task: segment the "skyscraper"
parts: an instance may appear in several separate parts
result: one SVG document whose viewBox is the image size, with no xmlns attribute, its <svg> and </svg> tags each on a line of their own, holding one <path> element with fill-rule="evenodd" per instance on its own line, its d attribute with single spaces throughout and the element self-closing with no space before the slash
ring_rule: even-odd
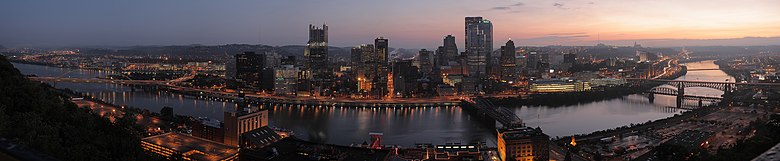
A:
<svg viewBox="0 0 780 161">
<path fill-rule="evenodd" d="M 265 62 L 266 62 L 264 54 L 257 54 L 254 52 L 245 52 L 242 54 L 235 54 L 236 62 L 236 79 L 243 84 L 241 88 L 258 89 L 261 83 L 261 76 L 262 72 L 265 67 Z"/>
<path fill-rule="evenodd" d="M 376 57 L 379 64 L 382 68 L 387 69 L 388 64 L 389 44 L 388 39 L 381 37 L 375 39 L 375 43 Z"/>
<path fill-rule="evenodd" d="M 492 28 L 492 23 L 488 20 L 481 17 L 465 17 L 465 47 L 467 55 L 467 63 L 470 77 L 484 78 L 487 72 L 487 68 L 490 58 L 490 54 L 493 50 L 492 43 L 492 35 L 493 37 Z"/>
<path fill-rule="evenodd" d="M 353 70 L 355 71 L 355 78 L 358 83 L 358 91 L 368 92 L 372 91 L 373 84 L 372 83 L 376 76 L 375 72 L 377 72 L 376 63 L 375 48 L 373 44 L 362 44 L 352 49 L 353 58 L 355 67 Z"/>
<path fill-rule="evenodd" d="M 371 73 L 376 75 L 373 80 L 374 87 L 373 85 L 372 95 L 381 97 L 387 95 L 388 91 L 387 87 L 388 71 L 388 61 L 389 47 L 389 43 L 388 39 L 381 37 L 375 39 L 374 48 L 375 46 L 375 53 L 374 51 L 375 57 L 375 72 Z"/>
<path fill-rule="evenodd" d="M 433 63 L 431 59 L 432 52 L 425 49 L 421 49 L 419 52 L 417 59 L 419 65 L 419 69 L 421 73 L 424 73 L 429 75 L 432 74 L 433 68 Z"/>
<path fill-rule="evenodd" d="M 516 71 L 516 63 L 515 59 L 516 49 L 513 41 L 512 40 L 508 40 L 505 45 L 501 47 L 501 54 L 500 58 L 501 68 L 501 79 L 508 82 L 510 81 L 514 81 L 517 72 Z"/>
<path fill-rule="evenodd" d="M 332 71 L 331 66 L 329 62 L 328 51 L 328 26 L 323 24 L 322 29 L 312 25 L 309 26 L 309 39 L 307 43 L 305 48 L 304 55 L 307 60 L 305 64 L 305 70 L 311 71 L 311 79 L 314 84 L 316 88 L 321 89 L 325 88 L 329 85 L 332 80 Z"/>
<path fill-rule="evenodd" d="M 449 65 L 449 61 L 458 61 L 459 54 L 454 36 L 450 35 L 446 35 L 443 41 L 443 45 L 440 50 L 441 54 L 437 53 L 437 61 L 440 66 L 445 66 Z"/>
</svg>

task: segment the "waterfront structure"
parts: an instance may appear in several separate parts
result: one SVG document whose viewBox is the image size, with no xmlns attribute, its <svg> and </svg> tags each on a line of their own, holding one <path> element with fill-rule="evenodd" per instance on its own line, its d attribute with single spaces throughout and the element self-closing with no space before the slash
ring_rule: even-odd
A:
<svg viewBox="0 0 780 161">
<path fill-rule="evenodd" d="M 307 59 L 305 66 L 305 70 L 311 71 L 311 80 L 318 92 L 329 88 L 332 83 L 333 74 L 332 65 L 330 64 L 328 52 L 328 26 L 323 24 L 321 28 L 309 24 L 309 39 L 307 43 L 304 51 L 304 55 Z"/>
<path fill-rule="evenodd" d="M 417 62 L 420 72 L 422 73 L 430 75 L 433 71 L 433 62 L 431 58 L 432 54 L 432 51 L 429 51 L 425 49 L 421 49 L 418 53 L 417 59 L 418 63 Z"/>
<path fill-rule="evenodd" d="M 589 82 L 591 87 L 607 87 L 618 86 L 626 84 L 628 82 L 624 79 L 616 78 L 599 78 L 595 79 L 591 79 Z"/>
<path fill-rule="evenodd" d="M 481 17 L 465 17 L 465 46 L 467 57 L 467 63 L 469 72 L 469 76 L 479 78 L 484 78 L 488 72 L 487 71 L 487 66 L 489 66 L 490 55 L 493 49 L 493 29 L 491 21 L 484 19 Z"/>
<path fill-rule="evenodd" d="M 201 138 L 221 143 L 225 142 L 224 141 L 224 134 L 223 123 L 218 120 L 204 117 L 201 117 L 197 119 L 197 121 L 192 127 L 192 136 Z"/>
<path fill-rule="evenodd" d="M 537 80 L 533 82 L 530 86 L 530 91 L 534 92 L 543 93 L 548 93 L 569 92 L 578 92 L 587 91 L 591 89 L 589 82 L 578 81 L 572 80 L 563 80 L 556 79 L 552 80 Z"/>
<path fill-rule="evenodd" d="M 141 147 L 146 151 L 169 160 L 186 160 L 209 161 L 233 161 L 238 160 L 238 153 L 239 149 L 235 146 L 231 146 L 212 141 L 175 132 L 171 132 L 163 134 L 142 138 L 141 141 Z"/>
<path fill-rule="evenodd" d="M 511 39 L 506 42 L 505 46 L 502 46 L 500 49 L 501 55 L 500 60 L 501 68 L 501 80 L 505 82 L 513 82 L 515 79 L 517 71 L 516 70 L 516 60 L 515 62 L 516 49 L 513 41 Z"/>
<path fill-rule="evenodd" d="M 543 133 L 540 128 L 533 128 L 522 126 L 520 127 L 510 127 L 497 129 L 498 135 L 497 143 L 498 147 L 498 152 L 501 159 L 505 161 L 526 161 L 549 160 L 549 136 Z"/>
<path fill-rule="evenodd" d="M 264 54 L 257 54 L 254 52 L 244 52 L 243 54 L 239 54 L 235 55 L 236 61 L 236 78 L 243 86 L 243 88 L 252 89 L 257 89 L 261 84 L 261 78 L 263 69 L 265 68 L 266 58 Z"/>
<path fill-rule="evenodd" d="M 297 90 L 298 76 L 300 69 L 291 65 L 282 65 L 280 68 L 275 70 L 274 89 L 274 93 L 278 95 L 288 95 L 292 96 L 296 95 Z"/>
<path fill-rule="evenodd" d="M 227 112 L 224 113 L 224 128 L 225 134 L 224 143 L 231 146 L 238 146 L 240 142 L 240 135 L 246 132 L 254 130 L 268 125 L 268 109 L 262 109 L 244 108 L 237 111 Z"/>
</svg>

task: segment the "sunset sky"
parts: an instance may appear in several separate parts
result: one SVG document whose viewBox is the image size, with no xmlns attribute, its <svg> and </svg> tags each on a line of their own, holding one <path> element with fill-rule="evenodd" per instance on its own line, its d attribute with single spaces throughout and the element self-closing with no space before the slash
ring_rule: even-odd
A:
<svg viewBox="0 0 780 161">
<path fill-rule="evenodd" d="M 307 40 L 307 24 L 321 25 L 326 22 L 330 27 L 330 45 L 335 46 L 350 46 L 373 42 L 373 38 L 382 36 L 390 39 L 391 46 L 407 48 L 434 48 L 441 45 L 443 36 L 451 34 L 456 37 L 458 44 L 462 48 L 465 16 L 481 16 L 494 22 L 494 40 L 497 46 L 511 37 L 518 45 L 595 45 L 599 40 L 608 44 L 625 45 L 635 41 L 651 46 L 704 45 L 780 45 L 780 1 L 776 0 L 562 0 L 555 1 L 535 0 L 317 0 L 200 1 L 144 0 L 122 1 L 77 0 L 69 1 L 49 0 L 21 1 L 0 1 L 0 45 L 11 46 L 126 45 L 171 45 L 240 43 L 278 45 L 291 45 L 304 44 Z M 711 41 L 704 40 L 686 41 L 690 39 L 719 39 Z"/>
</svg>

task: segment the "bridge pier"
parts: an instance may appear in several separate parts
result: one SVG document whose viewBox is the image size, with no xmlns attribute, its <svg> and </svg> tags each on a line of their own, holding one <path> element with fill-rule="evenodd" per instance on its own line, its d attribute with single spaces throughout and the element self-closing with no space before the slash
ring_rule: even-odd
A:
<svg viewBox="0 0 780 161">
<path fill-rule="evenodd" d="M 653 103 L 655 98 L 655 94 L 653 92 L 649 92 L 648 99 L 649 103 Z"/>
<path fill-rule="evenodd" d="M 678 83 L 677 86 L 678 86 L 678 90 L 676 102 L 678 108 L 681 107 L 684 101 L 685 93 L 685 85 L 682 83 Z"/>
</svg>

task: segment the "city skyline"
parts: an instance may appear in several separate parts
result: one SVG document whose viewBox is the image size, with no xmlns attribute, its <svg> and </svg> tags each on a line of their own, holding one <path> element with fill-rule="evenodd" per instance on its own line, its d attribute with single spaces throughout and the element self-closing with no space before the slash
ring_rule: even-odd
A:
<svg viewBox="0 0 780 161">
<path fill-rule="evenodd" d="M 494 0 L 490 1 L 461 1 L 445 4 L 440 1 L 349 2 L 345 1 L 290 2 L 284 1 L 241 3 L 196 2 L 184 4 L 173 2 L 108 2 L 94 2 L 87 5 L 67 2 L 6 2 L 0 10 L 7 25 L 0 26 L 0 45 L 12 47 L 65 46 L 120 46 L 143 45 L 230 44 L 302 45 L 306 42 L 305 25 L 327 23 L 331 28 L 331 46 L 349 47 L 359 44 L 364 40 L 379 37 L 386 37 L 394 40 L 393 47 L 434 49 L 445 35 L 451 34 L 459 39 L 458 44 L 463 44 L 463 17 L 480 16 L 493 21 L 495 30 L 493 46 L 500 46 L 505 40 L 512 39 L 520 46 L 561 45 L 594 45 L 599 42 L 616 45 L 629 45 L 637 42 L 645 46 L 769 45 L 780 45 L 780 31 L 772 30 L 780 27 L 780 21 L 772 18 L 780 16 L 780 12 L 773 8 L 780 2 L 759 0 L 748 2 L 720 1 L 716 2 L 692 1 L 677 2 L 665 1 L 605 1 L 597 2 L 573 0 L 543 2 Z M 384 6 L 379 8 L 363 7 L 344 7 L 351 6 Z"/>
</svg>

